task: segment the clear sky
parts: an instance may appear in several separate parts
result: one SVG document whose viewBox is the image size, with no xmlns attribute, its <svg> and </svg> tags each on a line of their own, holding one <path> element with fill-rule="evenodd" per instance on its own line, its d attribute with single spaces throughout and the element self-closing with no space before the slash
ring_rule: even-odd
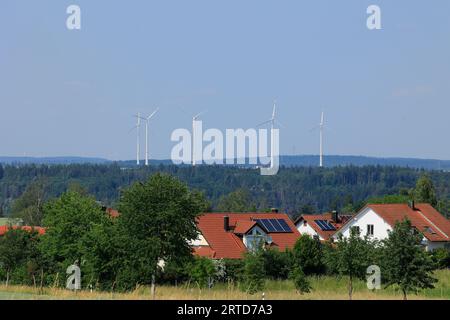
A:
<svg viewBox="0 0 450 320">
<path fill-rule="evenodd" d="M 170 141 L 170 133 L 177 128 L 190 128 L 192 115 L 207 109 L 202 118 L 206 128 L 251 128 L 270 117 L 273 99 L 278 101 L 282 154 L 318 154 L 318 132 L 309 130 L 317 125 L 323 109 L 329 130 L 325 132 L 325 150 L 327 154 L 412 157 L 450 159 L 450 1 L 446 0 L 339 0 L 135 0 L 131 1 L 81 0 L 0 0 L 0 156 L 93 156 L 114 159 L 133 159 L 135 154 L 135 134 L 129 132 L 135 121 L 132 116 L 135 112 L 150 113 L 157 105 L 161 109 L 151 126 L 151 154 L 153 158 L 168 158 L 174 143 Z M 71 3 L 81 6 L 82 30 L 70 32 L 66 27 L 66 9 Z M 371 3 L 381 6 L 382 30 L 368 30 L 366 9 Z"/>
</svg>

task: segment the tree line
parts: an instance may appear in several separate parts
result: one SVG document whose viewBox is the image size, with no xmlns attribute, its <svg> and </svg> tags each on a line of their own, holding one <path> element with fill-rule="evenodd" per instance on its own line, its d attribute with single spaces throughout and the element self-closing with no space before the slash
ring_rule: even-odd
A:
<svg viewBox="0 0 450 320">
<path fill-rule="evenodd" d="M 117 164 L 101 165 L 83 164 L 71 165 L 6 165 L 0 171 L 0 214 L 7 216 L 22 210 L 26 202 L 32 202 L 43 197 L 44 200 L 58 197 L 67 190 L 84 190 L 107 206 L 115 207 L 120 200 L 121 191 L 138 181 L 144 181 L 157 172 L 162 172 L 175 176 L 192 188 L 202 191 L 210 202 L 212 210 L 222 210 L 229 207 L 230 201 L 224 197 L 237 190 L 245 190 L 244 194 L 237 196 L 246 198 L 253 209 L 260 211 L 275 207 L 290 214 L 323 212 L 333 210 L 339 210 L 346 213 L 356 211 L 369 199 L 379 199 L 387 195 L 402 195 L 407 197 L 421 175 L 427 174 L 434 185 L 436 196 L 436 207 L 445 215 L 450 215 L 450 172 L 438 171 L 427 171 L 409 168 L 379 166 L 319 168 L 315 167 L 282 167 L 276 176 L 261 176 L 258 170 L 228 166 L 186 166 L 164 165 L 145 167 L 122 167 Z M 20 196 L 24 198 L 21 204 L 15 202 Z"/>
</svg>

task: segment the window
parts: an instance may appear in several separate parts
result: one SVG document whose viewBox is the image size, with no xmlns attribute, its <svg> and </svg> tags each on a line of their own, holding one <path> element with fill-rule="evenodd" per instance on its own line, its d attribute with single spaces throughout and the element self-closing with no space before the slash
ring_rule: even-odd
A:
<svg viewBox="0 0 450 320">
<path fill-rule="evenodd" d="M 360 233 L 360 227 L 358 226 L 352 226 L 350 231 L 353 232 L 354 232 L 359 235 Z"/>
<path fill-rule="evenodd" d="M 374 234 L 374 225 L 370 224 L 368 224 L 367 227 L 367 235 L 369 236 L 373 236 Z"/>
</svg>

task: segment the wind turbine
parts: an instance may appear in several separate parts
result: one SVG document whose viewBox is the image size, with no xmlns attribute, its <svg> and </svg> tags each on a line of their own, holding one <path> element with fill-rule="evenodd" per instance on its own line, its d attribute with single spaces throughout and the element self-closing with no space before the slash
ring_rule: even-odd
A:
<svg viewBox="0 0 450 320">
<path fill-rule="evenodd" d="M 149 164 L 149 154 L 148 141 L 149 143 L 148 134 L 149 134 L 148 130 L 149 122 L 156 114 L 159 110 L 159 108 L 157 108 L 154 112 L 147 117 L 146 118 L 142 117 L 138 117 L 146 122 L 145 127 L 146 142 L 145 155 L 145 165 L 148 166 Z"/>
<path fill-rule="evenodd" d="M 319 125 L 320 131 L 320 160 L 319 167 L 323 167 L 323 138 L 324 120 L 324 112 L 322 112 L 321 115 L 321 120 Z"/>
<path fill-rule="evenodd" d="M 273 165 L 274 161 L 274 156 L 273 152 L 274 148 L 274 131 L 275 123 L 279 124 L 281 126 L 283 125 L 278 121 L 276 119 L 276 101 L 274 101 L 272 115 L 272 117 L 268 120 L 258 125 L 258 127 L 270 123 L 271 127 L 271 162 Z"/>
<path fill-rule="evenodd" d="M 192 166 L 195 166 L 196 164 L 196 157 L 195 159 L 196 151 L 196 139 L 195 135 L 196 131 L 195 128 L 195 121 L 205 112 L 203 111 L 197 114 L 198 115 L 193 116 L 192 121 Z"/>
<path fill-rule="evenodd" d="M 139 112 L 135 115 L 133 116 L 137 118 L 137 123 L 135 127 L 134 127 L 129 131 L 136 129 L 137 133 L 137 142 L 136 159 L 136 163 L 139 167 L 140 163 L 140 126 L 141 116 Z"/>
</svg>

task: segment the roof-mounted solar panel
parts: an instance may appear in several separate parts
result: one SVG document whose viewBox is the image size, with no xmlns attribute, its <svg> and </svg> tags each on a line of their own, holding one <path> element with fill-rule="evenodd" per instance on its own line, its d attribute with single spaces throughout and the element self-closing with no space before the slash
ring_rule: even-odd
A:
<svg viewBox="0 0 450 320">
<path fill-rule="evenodd" d="M 327 231 L 335 231 L 336 229 L 329 221 L 325 220 L 314 220 L 317 225 L 322 229 L 320 230 Z"/>
<path fill-rule="evenodd" d="M 256 221 L 262 225 L 270 234 L 270 232 L 277 233 L 281 233 L 292 232 L 291 228 L 289 226 L 284 219 L 257 219 L 254 221 Z"/>
</svg>

